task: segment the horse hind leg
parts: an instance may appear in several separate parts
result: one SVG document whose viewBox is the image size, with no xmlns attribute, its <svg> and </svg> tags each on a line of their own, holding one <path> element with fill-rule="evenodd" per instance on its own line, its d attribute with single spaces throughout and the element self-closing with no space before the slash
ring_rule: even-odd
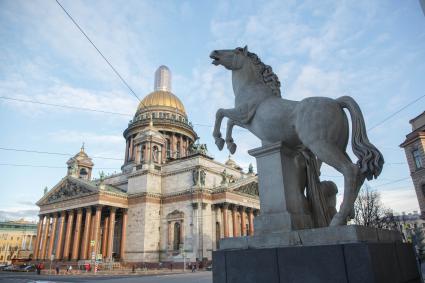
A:
<svg viewBox="0 0 425 283">
<path fill-rule="evenodd" d="M 236 124 L 233 119 L 228 119 L 226 131 L 226 137 L 225 142 L 226 140 L 227 147 L 231 154 L 234 154 L 236 150 L 237 146 L 234 142 L 233 138 L 232 137 L 232 131 L 235 124 L 236 126 Z"/>
<path fill-rule="evenodd" d="M 344 175 L 344 197 L 338 213 L 333 218 L 330 224 L 332 226 L 345 225 L 349 216 L 351 216 L 353 206 L 358 193 L 358 189 L 360 185 L 360 171 L 357 165 L 352 163 L 348 156 L 343 151 L 343 150 L 332 144 L 322 140 L 317 140 L 305 145 L 319 158 L 319 159 L 331 166 Z"/>
</svg>

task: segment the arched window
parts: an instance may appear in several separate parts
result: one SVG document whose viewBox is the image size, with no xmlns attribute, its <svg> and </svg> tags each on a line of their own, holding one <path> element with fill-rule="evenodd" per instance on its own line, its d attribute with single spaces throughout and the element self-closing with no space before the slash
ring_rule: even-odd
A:
<svg viewBox="0 0 425 283">
<path fill-rule="evenodd" d="M 145 157 L 144 154 L 145 156 L 145 151 L 146 147 L 147 146 L 143 145 L 141 150 L 140 157 L 140 162 L 143 162 Z"/>
<path fill-rule="evenodd" d="M 171 143 L 169 139 L 166 139 L 166 157 L 169 158 L 171 157 Z"/>
<path fill-rule="evenodd" d="M 83 179 L 87 179 L 88 175 L 87 169 L 85 168 L 81 168 L 80 170 L 79 177 Z"/>
<path fill-rule="evenodd" d="M 181 236 L 180 238 L 181 232 L 181 227 L 179 222 L 175 222 L 174 227 L 174 234 L 173 249 L 175 250 L 179 250 L 181 241 Z"/>
<path fill-rule="evenodd" d="M 176 154 L 177 156 L 175 157 L 180 158 L 180 141 L 177 142 L 177 147 Z"/>
</svg>

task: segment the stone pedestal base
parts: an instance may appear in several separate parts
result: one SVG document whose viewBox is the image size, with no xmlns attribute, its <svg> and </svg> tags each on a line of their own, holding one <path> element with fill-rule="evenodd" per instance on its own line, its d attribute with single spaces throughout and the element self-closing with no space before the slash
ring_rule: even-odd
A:
<svg viewBox="0 0 425 283">
<path fill-rule="evenodd" d="M 252 283 L 256 282 L 279 283 L 385 283 L 421 283 L 412 245 L 397 241 L 390 243 L 354 243 L 327 245 L 248 249 L 232 250 L 222 250 L 213 252 L 213 283 Z"/>
<path fill-rule="evenodd" d="M 353 225 L 338 226 L 310 229 L 298 230 L 283 232 L 271 232 L 267 234 L 256 234 L 253 236 L 220 239 L 220 250 L 263 248 L 270 248 L 290 246 L 304 246 L 327 245 L 366 242 L 370 243 L 385 242 L 394 242 L 402 240 L 401 234 L 397 231 L 373 228 L 369 227 Z"/>
</svg>

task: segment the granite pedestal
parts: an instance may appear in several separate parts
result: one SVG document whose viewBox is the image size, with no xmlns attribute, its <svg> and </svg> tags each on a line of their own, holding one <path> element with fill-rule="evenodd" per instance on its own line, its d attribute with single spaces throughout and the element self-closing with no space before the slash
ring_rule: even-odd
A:
<svg viewBox="0 0 425 283">
<path fill-rule="evenodd" d="M 257 160 L 261 214 L 254 219 L 255 235 L 236 238 L 227 238 L 220 240 L 220 250 L 213 252 L 213 283 L 220 283 L 334 283 L 421 283 L 419 271 L 416 262 L 413 248 L 410 244 L 402 243 L 400 232 L 353 225 L 315 228 L 303 194 L 304 183 L 299 168 L 300 161 L 294 152 L 280 142 L 249 151 Z"/>
<path fill-rule="evenodd" d="M 231 250 L 222 250 L 213 252 L 213 283 L 261 283 L 265 282 L 270 283 L 365 283 L 420 283 L 421 279 L 418 270 L 412 245 L 399 242 L 377 242 L 373 243 L 360 242 L 356 243 L 310 246 L 301 246 Z"/>
</svg>

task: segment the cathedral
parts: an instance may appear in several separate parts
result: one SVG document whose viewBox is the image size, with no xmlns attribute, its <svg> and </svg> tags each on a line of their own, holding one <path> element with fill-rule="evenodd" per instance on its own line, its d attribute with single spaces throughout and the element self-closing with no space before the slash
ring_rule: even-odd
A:
<svg viewBox="0 0 425 283">
<path fill-rule="evenodd" d="M 209 262 L 212 257 L 212 251 L 218 249 L 220 238 L 245 236 L 254 234 L 254 218 L 259 212 L 258 180 L 251 167 L 246 173 L 231 157 L 223 164 L 209 156 L 206 144 L 199 144 L 197 135 L 179 98 L 171 92 L 171 71 L 165 66 L 160 66 L 155 73 L 154 90 L 141 101 L 134 116 L 123 133 L 126 144 L 121 173 L 108 176 L 102 175 L 96 179 L 92 177 L 93 162 L 83 147 L 76 155 L 67 161 L 67 175 L 61 180 L 36 203 L 40 208 L 34 254 L 35 260 L 75 261 L 82 262 L 96 259 L 105 262 L 120 262 L 124 264 L 178 263 L 200 261 Z"/>
</svg>

